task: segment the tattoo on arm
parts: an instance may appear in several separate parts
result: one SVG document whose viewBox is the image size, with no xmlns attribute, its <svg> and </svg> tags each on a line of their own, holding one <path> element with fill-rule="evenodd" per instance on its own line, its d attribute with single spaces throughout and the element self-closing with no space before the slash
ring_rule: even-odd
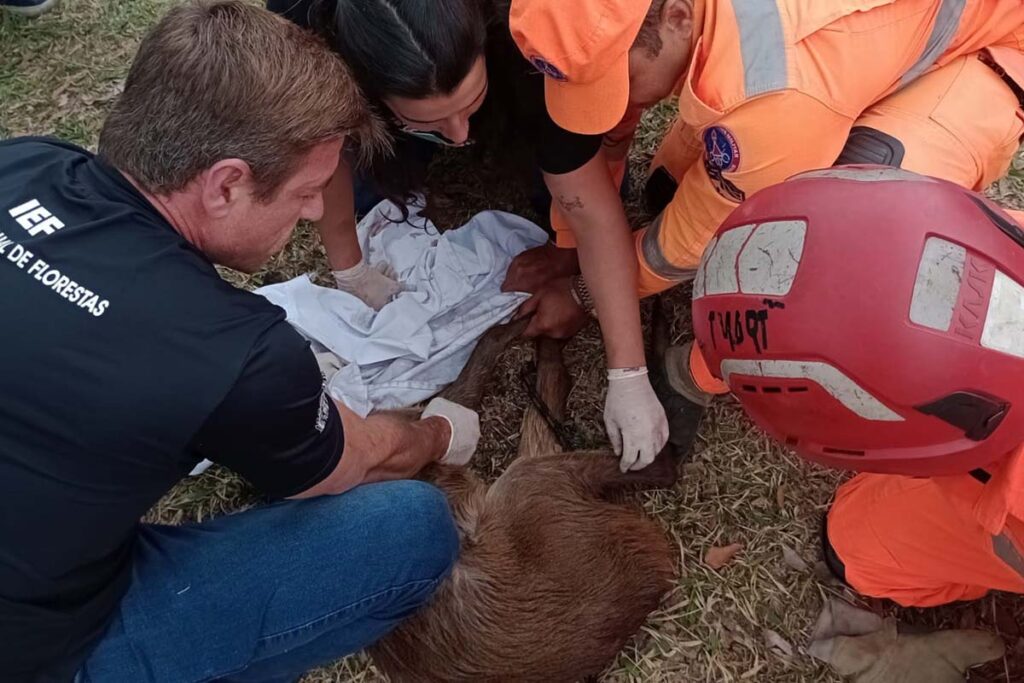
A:
<svg viewBox="0 0 1024 683">
<path fill-rule="evenodd" d="M 576 196 L 570 199 L 563 195 L 558 195 L 558 203 L 565 212 L 569 213 L 575 210 L 585 208 L 585 206 L 580 198 Z"/>
</svg>

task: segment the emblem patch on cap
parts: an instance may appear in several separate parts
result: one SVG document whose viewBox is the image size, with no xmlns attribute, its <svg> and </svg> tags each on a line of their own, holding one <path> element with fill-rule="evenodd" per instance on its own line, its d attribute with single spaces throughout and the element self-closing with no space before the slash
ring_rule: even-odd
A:
<svg viewBox="0 0 1024 683">
<path fill-rule="evenodd" d="M 744 201 L 746 197 L 745 193 L 726 177 L 722 173 L 737 171 L 741 157 L 738 144 L 733 134 L 723 126 L 714 126 L 705 130 L 703 135 L 704 151 L 704 167 L 717 192 L 727 199 L 738 203 Z"/>
<path fill-rule="evenodd" d="M 534 67 L 543 74 L 548 77 L 561 82 L 567 82 L 568 79 L 564 73 L 549 61 L 540 56 L 534 55 L 530 60 Z"/>
</svg>

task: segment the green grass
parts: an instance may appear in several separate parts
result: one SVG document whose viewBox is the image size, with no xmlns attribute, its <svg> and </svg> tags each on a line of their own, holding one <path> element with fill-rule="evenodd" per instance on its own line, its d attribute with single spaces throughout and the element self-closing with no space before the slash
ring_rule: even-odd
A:
<svg viewBox="0 0 1024 683">
<path fill-rule="evenodd" d="M 150 0 L 143 2 L 108 2 L 100 0 L 66 0 L 62 9 L 33 21 L 0 12 L 0 133 L 6 136 L 29 134 L 61 135 L 78 144 L 92 146 L 107 107 L 117 94 L 139 39 L 144 32 L 172 3 L 167 0 Z"/>
<path fill-rule="evenodd" d="M 644 507 L 664 525 L 679 549 L 680 581 L 664 604 L 604 678 L 610 681 L 837 681 L 837 677 L 802 653 L 810 626 L 826 595 L 838 591 L 815 574 L 818 524 L 840 476 L 807 465 L 767 441 L 749 423 L 735 404 L 725 401 L 713 407 L 702 430 L 697 453 L 674 490 L 644 494 Z M 55 135 L 89 147 L 94 146 L 103 115 L 117 94 L 140 35 L 172 2 L 168 0 L 65 0 L 62 10 L 30 22 L 0 13 L 0 136 Z M 502 471 L 517 450 L 519 425 L 527 402 L 518 379 L 531 354 L 528 347 L 519 345 L 503 354 L 482 413 L 483 437 L 475 465 L 489 479 Z M 1009 596 L 999 596 L 971 605 L 926 611 L 897 611 L 905 621 L 932 626 L 976 625 L 1010 634 L 1011 657 L 986 669 L 978 680 L 1024 680 L 1024 642 L 1020 638 L 1022 600 Z M 457 153 L 438 162 L 432 185 L 444 195 L 439 203 L 450 220 L 457 222 L 484 208 L 528 211 L 524 195 L 502 185 L 500 173 L 467 168 Z M 229 472 L 215 467 L 209 474 L 180 483 L 146 517 L 172 524 L 204 519 L 244 508 L 257 501 L 252 488 Z M 581 443 L 600 445 L 605 440 L 601 415 L 604 386 L 602 349 L 594 324 L 567 346 L 566 356 L 574 382 L 567 411 Z M 234 283 L 247 288 L 324 268 L 323 255 L 310 229 L 302 228 L 282 255 L 253 277 L 224 272 Z M 666 104 L 648 113 L 638 138 L 632 166 L 637 182 L 673 112 Z M 308 675 L 308 682 L 372 681 L 380 677 L 362 654 Z M 1018 165 L 1011 176 L 992 187 L 992 194 L 1006 204 L 1024 208 L 1024 168 Z M 745 547 L 732 564 L 716 572 L 701 561 L 709 546 L 740 542 Z M 676 340 L 688 336 L 688 293 L 684 288 L 668 296 Z M 764 642 L 765 629 L 774 630 L 795 647 L 791 658 L 771 652 Z M 793 570 L 781 559 L 784 545 L 794 550 L 811 567 L 803 571 Z M 630 203 L 631 215 L 640 216 L 636 201 Z M 892 611 L 891 606 L 871 603 L 877 609 Z"/>
</svg>

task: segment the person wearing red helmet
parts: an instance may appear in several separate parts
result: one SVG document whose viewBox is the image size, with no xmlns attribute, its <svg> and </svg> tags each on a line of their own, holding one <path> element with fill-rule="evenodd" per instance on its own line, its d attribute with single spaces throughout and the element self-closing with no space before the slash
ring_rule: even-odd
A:
<svg viewBox="0 0 1024 683">
<path fill-rule="evenodd" d="M 713 375 L 727 385 L 757 425 L 810 461 L 861 473 L 840 487 L 825 524 L 825 557 L 832 570 L 860 593 L 921 607 L 977 598 L 994 589 L 1024 593 L 1024 366 L 1024 228 L 988 199 L 954 184 L 889 167 L 845 166 L 806 173 L 755 194 L 729 216 L 707 247 L 693 283 L 693 323 L 697 344 Z"/>
</svg>

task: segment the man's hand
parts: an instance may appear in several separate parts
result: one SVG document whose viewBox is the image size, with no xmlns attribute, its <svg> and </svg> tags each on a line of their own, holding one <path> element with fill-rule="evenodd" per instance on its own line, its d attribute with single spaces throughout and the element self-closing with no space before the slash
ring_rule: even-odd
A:
<svg viewBox="0 0 1024 683">
<path fill-rule="evenodd" d="M 395 274 L 388 264 L 382 263 L 375 267 L 371 267 L 364 261 L 360 261 L 357 265 L 351 268 L 332 272 L 339 290 L 351 293 L 376 310 L 380 310 L 395 295 L 403 291 L 403 287 L 395 278 Z"/>
<path fill-rule="evenodd" d="M 450 438 L 446 451 L 439 461 L 443 464 L 462 466 L 468 464 L 475 452 L 480 438 L 479 416 L 476 412 L 458 404 L 442 398 L 436 398 L 430 401 L 422 414 L 420 419 L 427 419 L 431 417 L 441 417 L 448 422 L 450 429 Z"/>
<path fill-rule="evenodd" d="M 532 320 L 523 335 L 528 338 L 543 336 L 558 339 L 571 338 L 584 326 L 589 316 L 583 308 L 576 302 L 571 293 L 572 281 L 571 276 L 566 276 L 551 281 L 520 306 L 515 318 L 521 318 L 532 314 Z"/>
<path fill-rule="evenodd" d="M 620 456 L 620 468 L 622 472 L 642 469 L 651 463 L 667 442 L 669 431 L 665 412 L 649 382 L 646 368 L 608 370 L 609 382 L 604 415 L 606 428 L 615 453 Z"/>
<path fill-rule="evenodd" d="M 576 249 L 559 249 L 552 241 L 547 244 L 524 251 L 515 257 L 509 267 L 501 290 L 505 292 L 515 291 L 535 294 L 552 279 L 573 275 L 579 272 L 579 266 Z"/>
<path fill-rule="evenodd" d="M 322 481 L 294 497 L 301 498 L 339 494 L 362 484 L 412 478 L 425 467 L 438 461 L 454 464 L 465 464 L 471 458 L 479 438 L 479 425 L 476 413 L 461 406 L 435 398 L 418 421 L 407 412 L 379 412 L 363 418 L 339 401 L 335 401 L 344 431 L 344 443 L 341 458 L 334 470 Z"/>
</svg>

